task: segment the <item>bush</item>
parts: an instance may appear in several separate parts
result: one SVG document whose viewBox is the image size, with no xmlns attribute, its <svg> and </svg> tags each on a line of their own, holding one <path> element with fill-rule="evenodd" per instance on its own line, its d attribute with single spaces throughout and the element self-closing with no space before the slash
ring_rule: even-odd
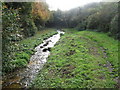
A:
<svg viewBox="0 0 120 90">
<path fill-rule="evenodd" d="M 77 30 L 81 31 L 86 29 L 86 21 L 82 21 L 84 22 L 79 23 L 76 28 Z"/>
<path fill-rule="evenodd" d="M 29 37 L 34 36 L 37 30 L 37 26 L 36 28 L 34 21 L 33 22 L 32 18 L 29 18 L 32 16 L 26 16 L 26 18 L 23 18 L 24 20 L 23 19 L 23 23 L 22 27 L 24 27 L 23 32 L 22 30 L 24 37 Z"/>
<path fill-rule="evenodd" d="M 3 73 L 1 74 L 4 74 L 4 72 L 11 72 L 17 68 L 25 67 L 27 65 L 27 61 L 24 59 L 14 59 L 16 60 L 11 60 L 8 62 L 4 62 L 3 68 L 2 69 Z"/>
<path fill-rule="evenodd" d="M 24 59 L 18 59 L 11 61 L 11 63 L 13 66 L 18 68 L 19 67 L 23 67 L 27 65 L 27 61 Z"/>
<path fill-rule="evenodd" d="M 120 33 L 120 31 L 118 29 L 118 15 L 115 15 L 115 16 L 112 20 L 110 24 L 110 28 L 109 35 L 115 36 L 115 38 L 120 39 L 120 35 L 119 37 Z"/>
<path fill-rule="evenodd" d="M 17 53 L 16 56 L 17 59 L 24 59 L 28 62 L 30 58 L 30 57 L 27 53 L 23 52 L 21 53 Z"/>
<path fill-rule="evenodd" d="M 33 50 L 26 50 L 25 52 L 29 55 L 35 54 L 33 53 L 36 51 Z"/>
</svg>

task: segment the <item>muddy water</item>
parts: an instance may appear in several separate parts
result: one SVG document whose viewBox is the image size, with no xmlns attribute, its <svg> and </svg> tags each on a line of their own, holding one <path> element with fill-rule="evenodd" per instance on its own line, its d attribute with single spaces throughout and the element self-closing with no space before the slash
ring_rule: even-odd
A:
<svg viewBox="0 0 120 90">
<path fill-rule="evenodd" d="M 27 88 L 31 83 L 34 79 L 38 73 L 41 68 L 42 70 L 43 65 L 46 63 L 47 59 L 47 58 L 50 54 L 50 51 L 53 46 L 54 48 L 54 46 L 59 39 L 60 39 L 60 35 L 63 34 L 64 34 L 64 32 L 57 30 L 58 33 L 55 35 L 54 35 L 51 37 L 43 41 L 44 42 L 35 48 L 36 52 L 30 59 L 30 61 L 27 67 L 28 68 L 25 68 L 21 70 L 19 70 L 15 72 L 11 73 L 5 77 L 5 79 L 3 81 L 3 88 Z"/>
</svg>

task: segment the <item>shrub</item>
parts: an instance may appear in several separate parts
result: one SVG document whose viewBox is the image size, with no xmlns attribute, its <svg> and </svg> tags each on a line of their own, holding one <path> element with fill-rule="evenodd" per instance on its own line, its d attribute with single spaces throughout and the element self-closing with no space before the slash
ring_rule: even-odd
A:
<svg viewBox="0 0 120 90">
<path fill-rule="evenodd" d="M 16 56 L 17 59 L 24 59 L 28 62 L 30 58 L 30 57 L 27 53 L 23 52 L 21 53 L 17 53 Z"/>
<path fill-rule="evenodd" d="M 35 35 L 36 31 L 37 31 L 37 27 L 35 25 L 34 21 L 32 19 L 31 15 L 29 16 L 24 16 L 27 18 L 23 18 L 24 20 L 23 19 L 23 23 L 22 27 L 24 27 L 23 32 L 22 30 L 24 37 L 29 37 Z"/>
<path fill-rule="evenodd" d="M 115 38 L 120 39 L 119 34 L 120 36 L 120 33 L 118 29 L 118 15 L 115 15 L 115 16 L 112 20 L 110 24 L 110 32 L 109 30 L 110 35 L 115 36 Z"/>
<path fill-rule="evenodd" d="M 18 59 L 11 61 L 11 62 L 14 67 L 22 67 L 27 65 L 27 61 L 24 59 Z"/>
</svg>

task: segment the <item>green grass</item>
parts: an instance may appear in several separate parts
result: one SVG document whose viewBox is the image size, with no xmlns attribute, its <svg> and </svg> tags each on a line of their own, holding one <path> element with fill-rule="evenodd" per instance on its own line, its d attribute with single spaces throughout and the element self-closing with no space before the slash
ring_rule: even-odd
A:
<svg viewBox="0 0 120 90">
<path fill-rule="evenodd" d="M 35 53 L 34 48 L 43 42 L 44 39 L 48 38 L 53 35 L 57 33 L 55 30 L 56 29 L 48 29 L 44 30 L 37 32 L 35 36 L 27 38 L 19 42 L 18 43 L 15 48 L 16 48 L 16 52 L 13 52 L 13 57 L 15 58 L 11 58 L 13 59 L 9 61 L 8 59 L 8 62 L 6 62 L 3 69 L 5 70 L 3 71 L 7 71 L 7 72 L 22 68 L 27 66 L 28 63 L 30 59 L 31 55 Z"/>
<path fill-rule="evenodd" d="M 115 87 L 117 83 L 114 79 L 119 76 L 118 75 L 118 41 L 113 39 L 113 38 L 107 36 L 106 34 L 102 33 L 95 32 L 89 31 L 78 31 L 70 29 L 65 29 L 65 35 L 61 37 L 60 41 L 52 48 L 51 54 L 49 57 L 47 62 L 34 81 L 31 86 L 31 87 L 36 88 L 113 88 Z M 108 61 L 112 64 L 111 66 L 107 66 L 107 61 Z M 113 69 L 111 73 L 110 69 Z"/>
</svg>

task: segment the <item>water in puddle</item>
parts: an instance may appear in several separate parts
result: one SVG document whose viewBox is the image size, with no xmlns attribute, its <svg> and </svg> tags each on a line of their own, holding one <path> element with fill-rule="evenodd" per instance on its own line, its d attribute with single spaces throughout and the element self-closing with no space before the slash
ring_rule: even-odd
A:
<svg viewBox="0 0 120 90">
<path fill-rule="evenodd" d="M 3 78 L 3 88 L 27 88 L 31 83 L 34 79 L 38 73 L 40 69 L 42 69 L 43 66 L 46 62 L 47 58 L 50 54 L 50 50 L 56 43 L 60 38 L 60 35 L 63 34 L 64 34 L 64 32 L 57 30 L 58 34 L 54 35 L 51 37 L 43 41 L 44 42 L 35 48 L 36 52 L 30 59 L 30 61 L 27 67 L 27 68 L 22 69 L 15 72 L 11 73 Z"/>
</svg>

